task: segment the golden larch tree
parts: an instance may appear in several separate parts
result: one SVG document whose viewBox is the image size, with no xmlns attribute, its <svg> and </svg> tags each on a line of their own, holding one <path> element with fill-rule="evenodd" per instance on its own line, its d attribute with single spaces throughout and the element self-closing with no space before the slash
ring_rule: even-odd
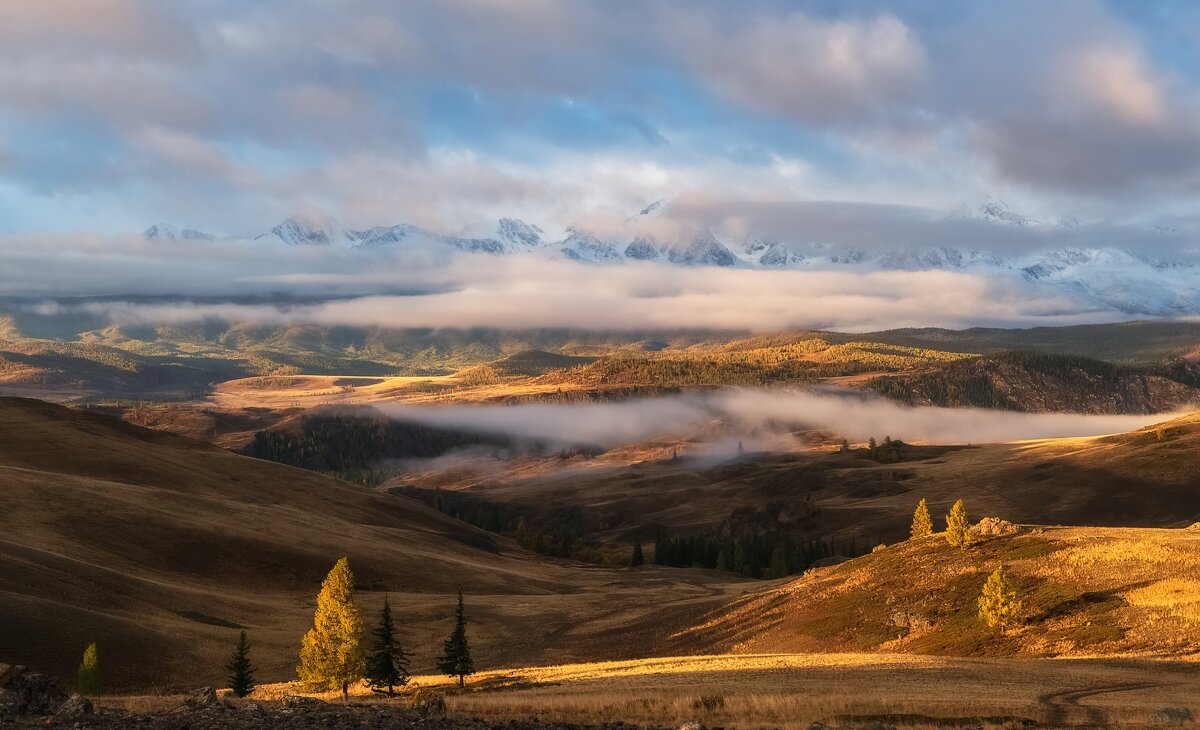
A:
<svg viewBox="0 0 1200 730">
<path fill-rule="evenodd" d="M 950 545 L 965 549 L 969 542 L 969 533 L 970 525 L 963 501 L 960 499 L 955 502 L 946 518 L 946 540 Z"/>
<path fill-rule="evenodd" d="M 341 557 L 325 579 L 318 597 L 313 626 L 303 638 L 298 675 L 303 684 L 313 690 L 341 689 L 344 701 L 348 701 L 348 685 L 365 677 L 365 662 L 361 644 L 363 633 L 362 620 L 354 601 L 354 577 L 347 558 Z"/>
<path fill-rule="evenodd" d="M 910 537 L 916 539 L 927 537 L 933 533 L 932 523 L 926 500 L 922 497 L 914 513 L 912 523 L 910 530 Z"/>
<path fill-rule="evenodd" d="M 1022 610 L 1023 605 L 1002 566 L 990 575 L 978 600 L 980 618 L 991 628 L 1005 628 L 1011 625 Z"/>
</svg>

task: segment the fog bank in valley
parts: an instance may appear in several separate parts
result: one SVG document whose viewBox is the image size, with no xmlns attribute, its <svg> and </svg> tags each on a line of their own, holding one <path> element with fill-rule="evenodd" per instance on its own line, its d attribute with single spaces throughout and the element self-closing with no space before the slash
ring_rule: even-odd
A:
<svg viewBox="0 0 1200 730">
<path fill-rule="evenodd" d="M 982 443 L 1058 437 L 1081 437 L 1131 431 L 1179 414 L 1126 415 L 1036 414 L 965 408 L 908 407 L 875 397 L 820 391 L 733 388 L 720 391 L 602 403 L 570 404 L 528 404 L 497 406 L 457 406 L 433 408 L 388 404 L 379 408 L 390 416 L 438 426 L 501 433 L 514 437 L 596 445 L 607 448 L 663 437 L 690 437 L 720 423 L 725 434 L 744 434 L 749 438 L 771 438 L 801 428 L 826 430 L 854 441 L 889 435 L 893 438 L 933 443 Z"/>
</svg>

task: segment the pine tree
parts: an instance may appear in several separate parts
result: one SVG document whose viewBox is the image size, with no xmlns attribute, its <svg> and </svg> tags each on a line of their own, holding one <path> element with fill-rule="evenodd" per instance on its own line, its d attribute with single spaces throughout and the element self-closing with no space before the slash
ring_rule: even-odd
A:
<svg viewBox="0 0 1200 730">
<path fill-rule="evenodd" d="M 393 695 L 396 686 L 405 686 L 409 681 L 408 664 L 409 657 L 396 638 L 389 600 L 385 597 L 378 624 L 373 630 L 373 643 L 365 663 L 365 676 L 369 685 L 375 692 Z"/>
<path fill-rule="evenodd" d="M 724 571 L 732 571 L 734 568 L 734 550 L 732 538 L 726 537 L 721 541 L 716 560 L 716 569 Z"/>
<path fill-rule="evenodd" d="M 985 584 L 978 601 L 979 607 L 979 616 L 990 628 L 1005 628 L 1012 624 L 1022 609 L 1023 604 L 1001 566 L 990 576 Z"/>
<path fill-rule="evenodd" d="M 80 666 L 77 671 L 77 690 L 81 695 L 90 696 L 100 695 L 103 691 L 103 683 L 99 660 L 97 643 L 93 642 L 86 647 Z"/>
<path fill-rule="evenodd" d="M 338 561 L 325 579 L 318 597 L 313 626 L 303 638 L 298 673 L 300 680 L 310 688 L 320 690 L 341 689 L 344 702 L 348 701 L 348 686 L 364 677 L 364 661 L 361 645 L 363 630 L 362 621 L 354 601 L 354 579 L 347 558 L 343 557 Z"/>
<path fill-rule="evenodd" d="M 450 636 L 445 641 L 443 647 L 443 654 L 437 659 L 437 665 L 440 670 L 449 676 L 458 678 L 460 686 L 465 686 L 465 676 L 475 673 L 466 632 L 466 623 L 463 596 L 460 588 L 454 628 Z"/>
<path fill-rule="evenodd" d="M 768 569 L 767 578 L 773 579 L 786 577 L 789 573 L 787 562 L 786 551 L 784 545 L 777 545 L 772 552 L 771 558 Z"/>
<path fill-rule="evenodd" d="M 910 537 L 913 539 L 918 539 L 932 535 L 932 523 L 926 501 L 923 497 L 915 510 L 910 530 Z"/>
<path fill-rule="evenodd" d="M 946 532 L 946 537 L 948 544 L 965 549 L 969 542 L 969 532 L 970 524 L 968 520 L 963 501 L 960 499 L 955 502 L 946 518 L 947 527 Z"/>
<path fill-rule="evenodd" d="M 752 571 L 748 550 L 747 540 L 744 537 L 736 540 L 735 545 L 733 571 L 749 577 Z"/>
<path fill-rule="evenodd" d="M 639 542 L 634 545 L 630 564 L 633 567 L 643 566 L 645 562 L 641 543 Z"/>
<path fill-rule="evenodd" d="M 235 696 L 240 698 L 248 696 L 255 686 L 253 678 L 255 670 L 249 659 L 250 644 L 245 631 L 241 631 L 233 655 L 225 667 L 230 673 L 229 681 L 232 692 Z"/>
</svg>

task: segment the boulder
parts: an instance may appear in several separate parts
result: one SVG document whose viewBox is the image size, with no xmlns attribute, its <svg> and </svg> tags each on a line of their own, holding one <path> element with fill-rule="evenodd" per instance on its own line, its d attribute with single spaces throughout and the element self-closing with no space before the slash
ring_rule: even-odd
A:
<svg viewBox="0 0 1200 730">
<path fill-rule="evenodd" d="M 1020 530 L 1019 526 L 1008 521 L 995 517 L 984 517 L 977 524 L 970 528 L 970 537 L 979 539 L 1004 536 L 1017 534 Z"/>
<path fill-rule="evenodd" d="M 4 722 L 16 722 L 20 709 L 19 697 L 13 692 L 6 689 L 0 689 L 0 725 Z"/>
<path fill-rule="evenodd" d="M 28 715 L 41 716 L 52 715 L 67 698 L 66 694 L 61 690 L 52 678 L 37 672 L 32 672 L 19 665 L 9 668 L 6 673 L 7 677 L 3 689 L 5 693 L 2 703 L 6 714 L 13 715 Z"/>
<path fill-rule="evenodd" d="M 4 688 L 13 677 L 25 670 L 24 666 L 14 666 L 4 663 L 0 663 L 0 689 Z"/>
<path fill-rule="evenodd" d="M 698 721 L 687 721 L 678 726 L 677 730 L 706 730 L 704 724 Z"/>
<path fill-rule="evenodd" d="M 1194 723 L 1194 717 L 1192 712 L 1189 708 L 1183 707 L 1166 707 L 1156 710 L 1151 717 L 1151 724 L 1158 726 L 1176 726 Z"/>
<path fill-rule="evenodd" d="M 416 690 L 412 696 L 412 706 L 426 714 L 435 715 L 445 714 L 446 710 L 446 705 L 443 691 L 433 688 L 427 688 L 423 687 Z"/>
<path fill-rule="evenodd" d="M 301 695 L 297 695 L 285 694 L 283 698 L 283 706 L 290 708 L 311 708 L 324 706 L 326 703 L 319 699 Z"/>
<path fill-rule="evenodd" d="M 191 708 L 210 707 L 221 704 L 214 687 L 208 686 L 194 691 L 184 699 L 184 704 Z"/>
<path fill-rule="evenodd" d="M 62 703 L 57 711 L 54 715 L 55 720 L 75 718 L 93 714 L 94 710 L 92 702 L 87 698 L 77 693 L 71 695 Z"/>
</svg>

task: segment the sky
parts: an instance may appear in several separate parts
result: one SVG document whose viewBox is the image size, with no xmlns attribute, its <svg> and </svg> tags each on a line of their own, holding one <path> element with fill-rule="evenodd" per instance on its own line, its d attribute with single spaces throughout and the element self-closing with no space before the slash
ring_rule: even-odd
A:
<svg viewBox="0 0 1200 730">
<path fill-rule="evenodd" d="M 1200 256 L 1200 3 L 1180 1 L 1064 0 L 438 0 L 40 0 L 0 3 L 0 296 L 33 297 L 43 310 L 61 306 L 63 297 L 106 296 L 85 306 L 122 321 L 241 320 L 401 326 L 822 327 L 857 330 L 895 326 L 1046 325 L 1126 319 L 1162 311 L 1200 314 L 1200 269 L 1184 264 Z M 512 216 L 543 227 L 550 242 L 571 227 L 629 232 L 629 217 L 660 199 L 666 203 L 650 224 L 665 240 L 708 227 L 737 251 L 758 236 L 889 252 L 945 246 L 1016 258 L 1077 247 L 1125 250 L 1086 280 L 1039 288 L 1022 281 L 1020 263 L 1004 277 L 969 272 L 676 270 L 633 262 L 607 268 L 531 258 L 510 261 L 406 246 L 370 253 L 335 247 L 293 247 L 255 237 L 293 214 L 357 229 L 408 222 L 444 235 L 472 231 Z M 147 241 L 140 233 L 155 222 L 200 229 L 216 236 L 202 242 Z M 1025 227 L 981 220 L 982 204 L 1002 203 L 1039 224 Z M 178 298 L 146 304 L 141 295 Z"/>
<path fill-rule="evenodd" d="M 505 214 L 554 229 L 594 217 L 626 216 L 663 197 L 697 210 L 756 211 L 799 203 L 926 211 L 969 210 L 994 197 L 1033 217 L 1133 226 L 1190 221 L 1200 179 L 1200 5 L 1185 1 L 1054 0 L 873 1 L 561 0 L 40 0 L 0 4 L 0 231 L 9 247 L 36 233 L 123 235 L 160 221 L 236 236 L 253 236 L 293 213 L 330 215 L 356 227 L 411 222 L 445 233 Z"/>
</svg>

